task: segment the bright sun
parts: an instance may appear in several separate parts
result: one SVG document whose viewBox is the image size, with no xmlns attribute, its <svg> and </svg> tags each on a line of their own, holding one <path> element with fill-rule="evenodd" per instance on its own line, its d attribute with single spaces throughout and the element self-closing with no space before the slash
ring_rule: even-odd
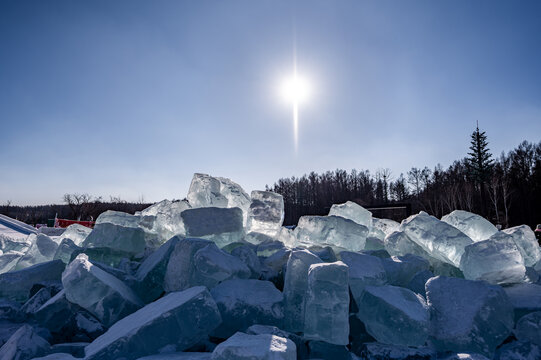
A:
<svg viewBox="0 0 541 360">
<path fill-rule="evenodd" d="M 296 74 L 287 79 L 283 80 L 281 91 L 283 98 L 287 101 L 297 105 L 300 103 L 304 103 L 308 98 L 310 94 L 310 88 L 309 84 L 305 79 L 301 77 Z"/>
<path fill-rule="evenodd" d="M 295 64 L 294 73 L 290 78 L 284 80 L 281 87 L 281 94 L 285 100 L 292 105 L 293 115 L 293 133 L 295 149 L 296 155 L 298 151 L 299 115 L 299 105 L 306 102 L 310 94 L 310 85 L 305 79 L 297 74 L 296 67 Z"/>
</svg>

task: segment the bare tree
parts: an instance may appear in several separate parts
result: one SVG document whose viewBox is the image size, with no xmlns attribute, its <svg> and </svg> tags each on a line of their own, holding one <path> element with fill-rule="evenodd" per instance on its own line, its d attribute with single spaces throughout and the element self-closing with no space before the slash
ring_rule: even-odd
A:
<svg viewBox="0 0 541 360">
<path fill-rule="evenodd" d="M 474 194 L 475 190 L 474 186 L 469 183 L 465 183 L 463 188 L 464 200 L 465 208 L 470 212 L 474 211 L 473 210 Z"/>
<path fill-rule="evenodd" d="M 502 150 L 499 161 L 501 168 L 502 173 L 501 182 L 502 197 L 503 201 L 504 213 L 504 227 L 509 227 L 509 210 L 511 203 L 511 197 L 513 190 L 511 187 L 510 172 L 512 164 L 511 156 L 506 156 Z"/>
<path fill-rule="evenodd" d="M 110 195 L 110 201 L 108 202 L 115 204 L 122 204 L 127 203 L 126 201 L 121 199 L 120 195 L 116 196 L 114 196 Z"/>
<path fill-rule="evenodd" d="M 408 172 L 408 183 L 413 186 L 413 191 L 415 194 L 418 199 L 422 190 L 422 181 L 423 177 L 422 172 L 421 170 L 415 167 L 414 167 L 409 171 Z"/>
<path fill-rule="evenodd" d="M 502 190 L 502 195 L 504 207 L 504 215 L 505 217 L 504 222 L 504 226 L 507 227 L 509 226 L 509 210 L 511 203 L 511 196 L 513 191 L 512 190 L 510 186 L 510 182 L 508 179 L 504 179 L 501 184 Z"/>
<path fill-rule="evenodd" d="M 95 198 L 90 195 L 86 193 L 78 194 L 80 193 L 75 193 L 71 194 L 65 194 L 63 198 L 64 202 L 69 206 L 72 213 L 72 218 L 76 220 L 80 220 L 86 216 L 97 204 L 97 202 L 102 198 Z"/>
<path fill-rule="evenodd" d="M 141 194 L 139 198 L 138 199 L 137 203 L 140 204 L 144 204 L 145 202 L 144 194 Z"/>
<path fill-rule="evenodd" d="M 494 208 L 496 216 L 496 220 L 499 224 L 500 222 L 498 205 L 499 199 L 499 193 L 498 189 L 500 188 L 500 175 L 495 172 L 493 172 L 489 181 L 488 185 L 488 189 L 489 197 Z"/>
</svg>

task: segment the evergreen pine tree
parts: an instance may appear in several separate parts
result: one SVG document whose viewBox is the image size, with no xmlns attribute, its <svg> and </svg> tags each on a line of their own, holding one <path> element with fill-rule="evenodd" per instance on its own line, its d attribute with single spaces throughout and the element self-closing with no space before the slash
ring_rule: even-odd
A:
<svg viewBox="0 0 541 360">
<path fill-rule="evenodd" d="M 475 184 L 480 194 L 481 204 L 481 211 L 486 217 L 485 208 L 486 210 L 485 187 L 486 183 L 490 177 L 492 169 L 493 163 L 492 155 L 488 146 L 487 136 L 484 131 L 482 133 L 477 125 L 476 130 L 471 135 L 471 140 L 470 151 L 468 154 L 467 163 L 471 179 Z"/>
</svg>

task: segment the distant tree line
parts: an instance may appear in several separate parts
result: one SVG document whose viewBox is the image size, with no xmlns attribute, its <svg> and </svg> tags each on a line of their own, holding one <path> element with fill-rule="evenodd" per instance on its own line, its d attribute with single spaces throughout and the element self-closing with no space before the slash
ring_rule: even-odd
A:
<svg viewBox="0 0 541 360">
<path fill-rule="evenodd" d="M 133 203 L 122 200 L 120 197 L 112 197 L 108 200 L 104 200 L 100 197 L 95 197 L 85 193 L 75 193 L 73 194 L 65 194 L 63 198 L 64 204 L 57 204 L 33 206 L 13 206 L 9 200 L 0 207 L 0 213 L 32 225 L 41 224 L 46 224 L 48 219 L 54 219 L 56 215 L 60 219 L 81 220 L 96 220 L 99 215 L 108 210 L 120 211 L 133 214 L 137 211 L 141 211 L 151 205 L 150 203 L 139 202 Z"/>
<path fill-rule="evenodd" d="M 504 227 L 526 224 L 532 227 L 541 222 L 541 142 L 536 144 L 524 141 L 514 149 L 495 158 L 490 152 L 486 135 L 477 128 L 472 134 L 470 151 L 466 157 L 455 161 L 445 170 L 439 163 L 434 169 L 413 167 L 406 173 L 395 177 L 390 169 L 380 169 L 373 174 L 366 170 L 359 171 L 354 169 L 349 172 L 340 169 L 319 173 L 312 172 L 301 177 L 281 178 L 272 187 L 266 186 L 267 190 L 283 194 L 285 206 L 285 225 L 294 225 L 302 215 L 327 215 L 332 204 L 354 201 L 365 207 L 389 206 L 395 204 L 408 204 L 414 213 L 423 210 L 439 218 L 456 209 L 477 213 Z M 55 217 L 76 220 L 95 220 L 103 211 L 112 210 L 134 213 L 152 205 L 142 201 L 134 203 L 124 201 L 117 197 L 111 197 L 108 201 L 86 194 L 66 194 L 63 199 L 64 204 L 33 206 L 15 206 L 9 201 L 0 206 L 0 213 L 30 224 L 44 223 Z M 402 220 L 404 213 L 375 213 L 379 216 Z"/>
<path fill-rule="evenodd" d="M 445 170 L 439 163 L 434 169 L 414 167 L 405 174 L 394 177 L 390 169 L 382 169 L 373 174 L 366 170 L 358 171 L 354 169 L 349 172 L 339 169 L 322 173 L 311 172 L 300 177 L 281 178 L 271 187 L 267 186 L 267 190 L 283 194 L 285 205 L 285 225 L 296 224 L 301 215 L 326 215 L 333 204 L 354 201 L 365 207 L 375 207 L 400 203 L 409 203 L 414 213 L 423 210 L 435 216 L 440 217 L 456 209 L 464 210 L 480 214 L 496 224 L 501 224 L 504 228 L 521 224 L 528 224 L 532 227 L 541 222 L 541 141 L 537 144 L 525 141 L 507 153 L 503 152 L 495 159 L 490 152 L 486 135 L 477 128 L 472 134 L 470 151 L 466 157 L 455 161 Z"/>
</svg>

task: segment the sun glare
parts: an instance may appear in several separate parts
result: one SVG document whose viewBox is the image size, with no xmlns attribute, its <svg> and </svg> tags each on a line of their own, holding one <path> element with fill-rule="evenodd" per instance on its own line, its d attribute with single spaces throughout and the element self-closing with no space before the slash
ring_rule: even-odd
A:
<svg viewBox="0 0 541 360">
<path fill-rule="evenodd" d="M 309 96 L 310 88 L 308 82 L 303 78 L 295 74 L 293 76 L 283 81 L 281 90 L 283 98 L 287 101 L 293 103 L 305 103 Z"/>
<path fill-rule="evenodd" d="M 306 103 L 310 95 L 310 84 L 303 77 L 298 75 L 296 64 L 295 62 L 293 75 L 290 78 L 284 79 L 281 85 L 281 94 L 285 101 L 292 105 L 293 129 L 293 134 L 295 150 L 296 155 L 298 152 L 298 146 L 299 138 L 298 140 L 299 128 L 299 105 Z"/>
</svg>

